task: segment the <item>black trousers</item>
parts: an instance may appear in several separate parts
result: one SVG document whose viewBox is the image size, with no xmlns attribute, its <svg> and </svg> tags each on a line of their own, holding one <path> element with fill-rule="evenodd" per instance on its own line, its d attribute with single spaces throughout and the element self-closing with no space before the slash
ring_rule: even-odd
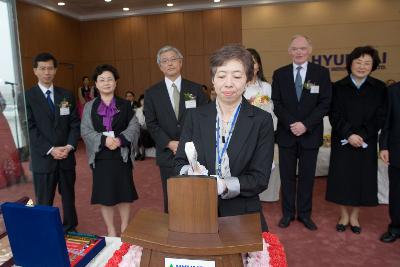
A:
<svg viewBox="0 0 400 267">
<path fill-rule="evenodd" d="M 400 168 L 394 167 L 389 165 L 388 173 L 389 175 L 389 213 L 391 221 L 389 225 L 389 231 L 396 234 L 400 235 Z"/>
<path fill-rule="evenodd" d="M 77 215 L 75 205 L 75 194 L 74 187 L 76 176 L 75 169 L 69 170 L 64 170 L 57 168 L 56 171 L 49 173 L 33 173 L 34 186 L 37 204 L 41 205 L 45 205 L 52 206 L 54 201 L 55 191 L 58 184 L 58 191 L 61 196 L 62 201 L 63 213 L 63 227 L 65 232 L 75 229 L 78 224 Z"/>
<path fill-rule="evenodd" d="M 306 218 L 310 218 L 312 209 L 312 197 L 318 151 L 320 149 L 303 149 L 299 143 L 294 146 L 292 147 L 279 147 L 279 165 L 282 189 L 282 208 L 283 216 L 288 217 L 294 217 L 296 216 Z M 298 175 L 296 175 L 297 164 L 298 166 Z M 297 214 L 296 211 L 296 202 L 297 204 Z"/>
<path fill-rule="evenodd" d="M 167 185 L 167 179 L 175 175 L 175 171 L 174 167 L 166 167 L 160 166 L 160 173 L 162 185 L 164 202 L 164 212 L 167 213 L 168 213 L 168 202 Z"/>
</svg>

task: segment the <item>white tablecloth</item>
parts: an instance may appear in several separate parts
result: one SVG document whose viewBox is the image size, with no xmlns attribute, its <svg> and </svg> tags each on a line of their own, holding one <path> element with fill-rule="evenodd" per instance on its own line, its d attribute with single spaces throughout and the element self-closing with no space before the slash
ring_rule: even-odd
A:
<svg viewBox="0 0 400 267">
<path fill-rule="evenodd" d="M 122 243 L 121 238 L 117 237 L 106 237 L 106 246 L 101 250 L 97 256 L 90 261 L 88 265 L 85 266 L 90 267 L 94 267 L 105 266 L 110 258 L 111 258 L 115 251 L 119 249 Z"/>
</svg>

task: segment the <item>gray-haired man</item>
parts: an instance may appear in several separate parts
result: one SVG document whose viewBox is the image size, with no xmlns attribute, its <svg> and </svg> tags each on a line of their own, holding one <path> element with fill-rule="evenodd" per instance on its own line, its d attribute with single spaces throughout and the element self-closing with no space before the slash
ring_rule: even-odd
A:
<svg viewBox="0 0 400 267">
<path fill-rule="evenodd" d="M 202 92 L 201 85 L 185 79 L 182 79 L 181 72 L 183 57 L 177 48 L 170 46 L 164 46 L 157 52 L 157 63 L 166 78 L 146 90 L 144 100 L 144 114 L 147 127 L 156 144 L 156 160 L 160 170 L 164 199 L 164 211 L 168 213 L 167 179 L 174 175 L 174 157 L 177 149 L 182 128 L 187 110 L 207 103 L 207 96 Z"/>
</svg>

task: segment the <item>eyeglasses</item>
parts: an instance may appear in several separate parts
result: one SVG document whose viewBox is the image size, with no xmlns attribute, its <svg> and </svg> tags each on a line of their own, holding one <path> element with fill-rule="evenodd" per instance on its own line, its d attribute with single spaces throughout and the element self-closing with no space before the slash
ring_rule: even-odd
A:
<svg viewBox="0 0 400 267">
<path fill-rule="evenodd" d="M 166 59 L 161 59 L 160 63 L 164 65 L 165 65 L 171 62 L 172 63 L 174 63 L 181 59 L 182 58 L 174 57 L 172 58 L 167 59 L 165 58 Z"/>
<path fill-rule="evenodd" d="M 36 69 L 43 72 L 47 70 L 48 71 L 54 71 L 55 69 L 55 67 L 39 67 Z"/>
</svg>

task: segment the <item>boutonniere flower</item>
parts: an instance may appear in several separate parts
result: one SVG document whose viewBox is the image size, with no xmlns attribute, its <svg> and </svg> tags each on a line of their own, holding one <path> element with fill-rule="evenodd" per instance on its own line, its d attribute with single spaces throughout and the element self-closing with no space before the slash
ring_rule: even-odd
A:
<svg viewBox="0 0 400 267">
<path fill-rule="evenodd" d="M 66 98 L 62 98 L 64 99 L 60 102 L 59 107 L 62 108 L 69 108 L 71 105 L 67 99 Z"/>
<path fill-rule="evenodd" d="M 185 101 L 196 100 L 196 96 L 192 95 L 194 94 L 188 93 L 184 93 L 184 99 Z"/>
<path fill-rule="evenodd" d="M 311 82 L 310 80 L 306 82 L 305 82 L 303 86 L 303 88 L 307 90 L 311 90 L 312 85 L 313 86 L 316 86 L 316 84 Z"/>
</svg>

